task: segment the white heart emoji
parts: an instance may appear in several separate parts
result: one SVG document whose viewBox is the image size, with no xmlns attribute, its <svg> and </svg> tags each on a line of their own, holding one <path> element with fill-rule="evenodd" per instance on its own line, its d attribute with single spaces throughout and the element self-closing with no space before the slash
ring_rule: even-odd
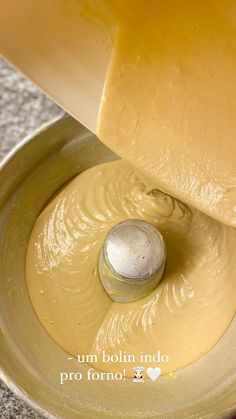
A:
<svg viewBox="0 0 236 419">
<path fill-rule="evenodd" d="M 146 371 L 148 376 L 149 376 L 154 383 L 159 377 L 161 373 L 161 369 L 158 367 L 154 368 L 149 367 Z"/>
</svg>

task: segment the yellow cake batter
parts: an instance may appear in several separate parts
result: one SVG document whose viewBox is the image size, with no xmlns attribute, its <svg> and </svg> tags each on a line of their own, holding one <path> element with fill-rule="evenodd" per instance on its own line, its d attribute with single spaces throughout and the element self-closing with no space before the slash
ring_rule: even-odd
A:
<svg viewBox="0 0 236 419">
<path fill-rule="evenodd" d="M 126 367 L 126 375 L 132 375 L 132 364 L 122 363 L 102 363 L 100 356 L 103 350 L 108 354 L 115 354 L 120 351 L 138 356 L 141 352 L 154 355 L 158 351 L 169 356 L 169 363 L 158 364 L 164 372 L 177 369 L 191 363 L 211 348 L 221 337 L 232 320 L 236 307 L 236 280 L 235 271 L 236 237 L 234 228 L 223 224 L 157 190 L 150 193 L 139 179 L 128 163 L 120 160 L 93 167 L 79 175 L 56 196 L 43 211 L 36 222 L 29 243 L 26 268 L 29 293 L 34 308 L 43 326 L 59 345 L 71 354 L 97 354 L 99 362 L 93 365 L 104 371 L 118 371 Z M 150 222 L 160 230 L 166 242 L 168 254 L 166 268 L 163 279 L 157 288 L 148 296 L 136 302 L 124 304 L 112 302 L 101 285 L 97 270 L 99 254 L 108 231 L 119 222 L 131 218 L 145 220 Z M 153 366 L 145 363 L 144 367 Z"/>
<path fill-rule="evenodd" d="M 87 19 L 99 18 L 104 25 L 114 26 L 114 50 L 104 90 L 97 129 L 99 138 L 126 161 L 111 162 L 92 168 L 81 174 L 53 199 L 37 220 L 30 240 L 27 257 L 27 280 L 30 297 L 35 310 L 45 328 L 58 344 L 71 354 L 96 354 L 99 360 L 94 366 L 105 371 L 119 371 L 125 367 L 128 375 L 132 375 L 132 365 L 121 362 L 116 364 L 101 363 L 101 353 L 116 354 L 120 351 L 137 356 L 141 353 L 154 355 L 158 351 L 169 356 L 169 363 L 159 365 L 164 373 L 186 366 L 208 351 L 224 333 L 234 316 L 236 307 L 236 278 L 235 271 L 236 237 L 234 226 L 236 225 L 236 83 L 236 20 L 232 1 L 158 0 L 139 1 L 133 0 L 80 0 L 81 11 Z M 106 234 L 114 225 L 129 218 L 147 220 L 159 228 L 167 244 L 167 264 L 163 280 L 151 294 L 137 302 L 122 304 L 112 302 L 102 287 L 98 274 L 98 259 Z M 184 205 L 173 196 L 189 205 Z"/>
<path fill-rule="evenodd" d="M 116 31 L 113 55 L 104 91 L 97 134 L 101 140 L 121 157 L 133 164 L 150 188 L 159 188 L 227 224 L 236 226 L 236 85 L 235 81 L 236 69 L 236 8 L 234 0 L 138 0 L 93 0 L 82 2 L 87 4 L 86 14 L 96 13 L 105 22 L 113 21 Z"/>
</svg>

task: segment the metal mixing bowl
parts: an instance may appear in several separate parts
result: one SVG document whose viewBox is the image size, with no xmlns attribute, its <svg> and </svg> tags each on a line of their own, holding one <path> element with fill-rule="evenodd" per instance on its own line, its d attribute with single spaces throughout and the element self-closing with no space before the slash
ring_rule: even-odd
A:
<svg viewBox="0 0 236 419">
<path fill-rule="evenodd" d="M 154 383 L 150 379 L 137 385 L 130 379 L 121 382 L 77 380 L 70 381 L 60 384 L 60 372 L 81 371 L 85 376 L 89 366 L 80 364 L 73 360 L 68 360 L 68 356 L 47 334 L 36 317 L 30 302 L 25 281 L 25 258 L 28 240 L 35 220 L 42 209 L 55 192 L 78 173 L 95 164 L 115 159 L 115 155 L 97 140 L 95 136 L 70 117 L 64 117 L 45 127 L 34 136 L 23 142 L 0 166 L 0 350 L 0 377 L 16 394 L 47 417 L 67 418 L 90 417 L 150 417 L 167 419 L 200 418 L 230 418 L 236 410 L 236 324 L 234 320 L 224 336 L 209 353 L 193 364 L 177 372 L 171 381 L 168 376 L 163 376 Z"/>
</svg>

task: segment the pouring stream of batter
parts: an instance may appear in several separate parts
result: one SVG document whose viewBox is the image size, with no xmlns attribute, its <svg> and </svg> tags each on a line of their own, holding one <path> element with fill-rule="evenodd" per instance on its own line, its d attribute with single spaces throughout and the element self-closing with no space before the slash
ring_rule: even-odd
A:
<svg viewBox="0 0 236 419">
<path fill-rule="evenodd" d="M 106 25 L 115 25 L 114 51 L 104 90 L 97 130 L 100 139 L 126 161 L 121 160 L 94 167 L 82 173 L 61 191 L 39 216 L 32 233 L 27 254 L 27 280 L 30 297 L 35 310 L 45 328 L 58 344 L 71 354 L 98 354 L 98 359 L 104 349 L 109 355 L 121 351 L 136 355 L 141 352 L 154 355 L 158 351 L 169 355 L 169 363 L 160 365 L 164 373 L 186 366 L 211 349 L 224 333 L 234 316 L 236 307 L 236 281 L 235 270 L 236 236 L 234 227 L 236 223 L 236 121 L 235 117 L 236 103 L 236 23 L 232 1 L 164 1 L 105 0 L 97 1 L 81 0 L 82 12 L 88 18 L 98 18 Z M 160 230 L 167 244 L 167 265 L 162 281 L 152 293 L 136 302 L 124 304 L 112 302 L 102 286 L 97 270 L 99 254 L 108 231 L 116 224 L 127 219 L 138 219 L 150 222 Z M 122 363 L 112 364 L 100 362 L 94 366 L 102 370 L 117 371 L 128 366 Z"/>
</svg>

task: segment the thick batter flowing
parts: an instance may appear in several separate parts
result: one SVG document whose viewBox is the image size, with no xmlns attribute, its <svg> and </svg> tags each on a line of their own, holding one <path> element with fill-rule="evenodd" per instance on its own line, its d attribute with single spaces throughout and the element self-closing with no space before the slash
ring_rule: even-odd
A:
<svg viewBox="0 0 236 419">
<path fill-rule="evenodd" d="M 33 230 L 29 245 L 27 259 L 27 275 L 29 294 L 36 313 L 45 328 L 58 344 L 71 354 L 97 354 L 99 362 L 93 365 L 102 370 L 117 371 L 125 367 L 128 375 L 132 375 L 132 364 L 114 363 L 110 364 L 101 362 L 101 355 L 103 350 L 108 354 L 115 354 L 120 351 L 139 356 L 140 353 L 155 355 L 158 351 L 169 356 L 169 362 L 160 366 L 164 372 L 182 367 L 194 361 L 211 348 L 221 337 L 232 320 L 236 307 L 236 280 L 235 273 L 236 239 L 234 228 L 227 226 L 180 202 L 156 190 L 150 193 L 127 163 L 120 160 L 93 167 L 82 173 L 60 192 L 40 215 Z M 166 269 L 162 282 L 150 295 L 136 302 L 124 304 L 112 302 L 101 285 L 97 270 L 99 254 L 106 235 L 111 228 L 118 223 L 129 218 L 139 219 L 149 221 L 161 231 L 166 242 L 168 252 Z"/>
<path fill-rule="evenodd" d="M 117 24 L 117 29 L 113 55 L 104 91 L 98 128 L 98 136 L 103 142 L 120 156 L 133 164 L 150 188 L 159 188 L 227 224 L 236 226 L 236 85 L 235 81 L 236 67 L 236 9 L 234 0 L 223 1 L 217 0 L 150 0 L 146 1 L 126 0 L 104 0 L 111 19 Z"/>
<path fill-rule="evenodd" d="M 169 356 L 169 362 L 160 366 L 164 372 L 184 367 L 211 349 L 224 333 L 233 318 L 236 308 L 236 277 L 235 273 L 236 239 L 235 229 L 236 221 L 236 121 L 235 117 L 236 105 L 235 75 L 236 71 L 236 26 L 231 11 L 232 2 L 210 1 L 164 1 L 150 0 L 146 2 L 108 0 L 110 1 L 80 1 L 86 5 L 85 16 L 100 18 L 104 22 L 115 26 L 114 52 L 104 91 L 97 131 L 99 138 L 125 160 L 107 163 L 90 169 L 82 173 L 60 192 L 40 215 L 32 232 L 27 255 L 27 278 L 30 297 L 35 310 L 45 328 L 58 344 L 71 354 L 97 354 L 99 361 L 95 366 L 102 370 L 117 371 L 128 366 L 122 362 L 110 365 L 101 361 L 101 353 L 115 354 L 120 351 L 136 355 L 143 353 L 155 355 L 158 351 Z M 122 304 L 112 302 L 102 287 L 98 274 L 98 257 L 107 233 L 114 225 L 129 218 L 149 221 L 161 231 L 167 244 L 167 264 L 163 280 L 151 294 L 137 302 Z M 127 375 L 132 375 L 131 365 Z"/>
</svg>

